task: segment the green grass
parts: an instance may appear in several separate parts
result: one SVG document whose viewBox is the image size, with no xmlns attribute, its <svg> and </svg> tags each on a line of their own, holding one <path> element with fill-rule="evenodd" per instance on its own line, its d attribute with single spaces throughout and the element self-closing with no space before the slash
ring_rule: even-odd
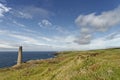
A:
<svg viewBox="0 0 120 80">
<path fill-rule="evenodd" d="M 120 80 L 120 49 L 107 49 L 105 50 L 100 50 L 82 51 L 76 51 L 62 52 L 58 53 L 56 58 L 49 59 L 43 60 L 32 60 L 22 64 L 21 66 L 17 67 L 12 67 L 8 68 L 0 69 L 0 80 Z"/>
</svg>

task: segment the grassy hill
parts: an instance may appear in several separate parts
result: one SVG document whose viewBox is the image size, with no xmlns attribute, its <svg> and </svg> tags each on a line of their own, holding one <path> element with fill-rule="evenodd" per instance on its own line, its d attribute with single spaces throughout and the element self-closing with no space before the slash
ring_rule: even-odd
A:
<svg viewBox="0 0 120 80">
<path fill-rule="evenodd" d="M 98 50 L 84 51 L 78 51 L 62 52 L 58 53 L 56 58 L 53 58 L 45 60 L 32 60 L 22 64 L 22 65 L 18 67 L 14 67 L 2 69 L 0 69 L 0 80 L 120 80 L 120 49 L 118 48 L 115 49 Z"/>
</svg>

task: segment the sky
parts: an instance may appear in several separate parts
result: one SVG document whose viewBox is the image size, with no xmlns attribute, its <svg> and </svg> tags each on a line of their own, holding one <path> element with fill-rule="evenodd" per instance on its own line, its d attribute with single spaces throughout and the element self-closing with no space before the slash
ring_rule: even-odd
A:
<svg viewBox="0 0 120 80">
<path fill-rule="evenodd" d="M 82 50 L 101 49 L 117 47 L 120 47 L 120 0 L 0 0 L 0 51 L 17 51 L 19 46 L 23 46 L 24 51 L 57 51 L 76 50 Z"/>
</svg>

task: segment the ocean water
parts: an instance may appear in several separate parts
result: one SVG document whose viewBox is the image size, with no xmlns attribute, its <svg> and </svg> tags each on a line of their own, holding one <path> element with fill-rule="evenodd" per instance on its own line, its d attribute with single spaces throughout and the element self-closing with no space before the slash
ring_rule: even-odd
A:
<svg viewBox="0 0 120 80">
<path fill-rule="evenodd" d="M 7 67 L 9 67 L 15 65 L 17 61 L 17 57 L 18 55 L 17 54 L 19 53 L 15 52 L 0 52 L 0 68 Z M 43 59 L 52 58 L 54 57 L 54 53 L 56 52 L 23 52 L 23 62 L 25 62 L 29 60 Z"/>
</svg>

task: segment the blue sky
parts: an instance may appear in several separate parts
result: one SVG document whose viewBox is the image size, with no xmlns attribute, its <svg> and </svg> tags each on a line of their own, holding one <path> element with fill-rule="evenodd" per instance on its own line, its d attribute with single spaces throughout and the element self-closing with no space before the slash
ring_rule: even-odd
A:
<svg viewBox="0 0 120 80">
<path fill-rule="evenodd" d="M 120 0 L 0 0 L 0 51 L 10 51 L 17 50 L 18 46 L 22 45 L 23 46 L 25 51 L 48 51 L 79 50 L 100 49 L 114 47 L 120 47 Z"/>
</svg>

